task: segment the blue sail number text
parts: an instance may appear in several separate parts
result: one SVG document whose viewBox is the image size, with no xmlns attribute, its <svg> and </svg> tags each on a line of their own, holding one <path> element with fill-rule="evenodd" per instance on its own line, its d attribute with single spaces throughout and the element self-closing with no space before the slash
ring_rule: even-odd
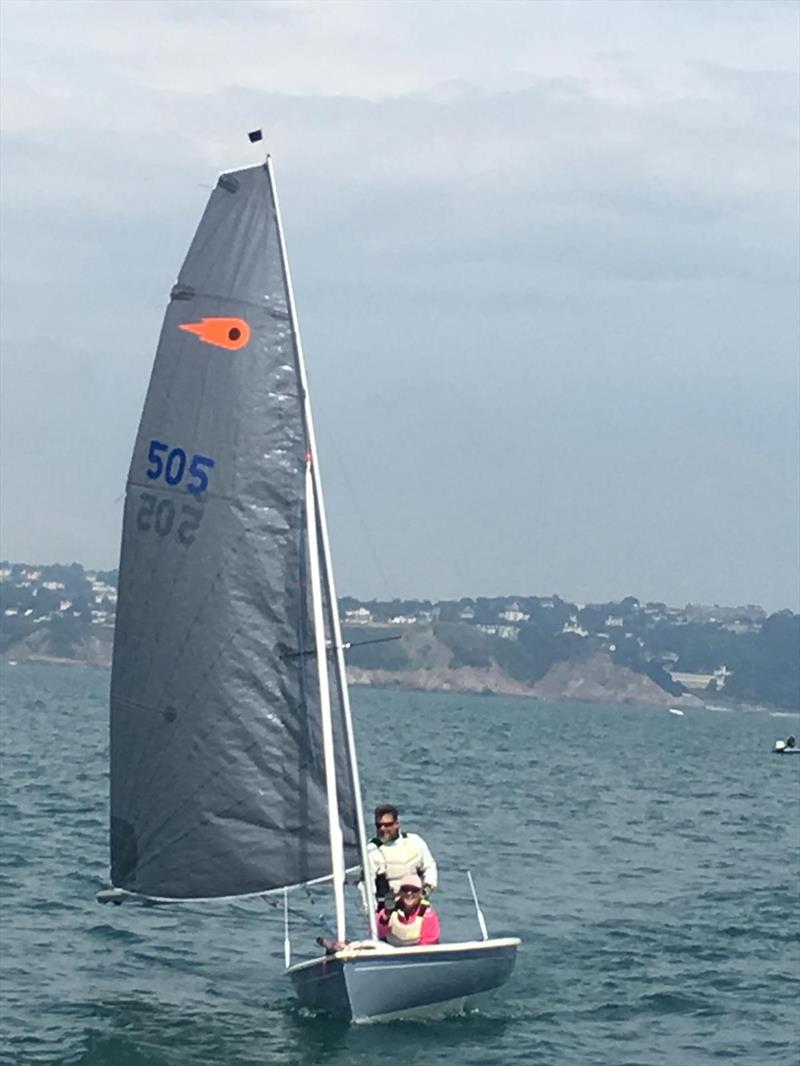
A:
<svg viewBox="0 0 800 1066">
<path fill-rule="evenodd" d="M 214 467 L 215 461 L 210 457 L 199 454 L 193 454 L 190 459 L 182 448 L 176 447 L 171 448 L 168 444 L 154 439 L 149 442 L 148 459 L 151 465 L 146 471 L 147 478 L 154 481 L 163 478 L 168 485 L 174 487 L 180 485 L 189 474 L 185 487 L 191 494 L 200 495 L 208 488 L 209 480 L 207 471 Z"/>
</svg>

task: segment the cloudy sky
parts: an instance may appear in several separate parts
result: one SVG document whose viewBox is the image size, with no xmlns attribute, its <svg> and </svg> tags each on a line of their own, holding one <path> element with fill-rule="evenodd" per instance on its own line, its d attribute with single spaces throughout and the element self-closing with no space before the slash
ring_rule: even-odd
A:
<svg viewBox="0 0 800 1066">
<path fill-rule="evenodd" d="M 262 125 L 274 156 L 317 422 L 339 592 L 368 597 L 559 593 L 580 603 L 632 595 L 671 602 L 761 603 L 771 609 L 799 606 L 798 377 L 798 5 L 792 2 L 405 2 L 90 2 L 5 0 L 2 6 L 2 555 L 10 559 L 116 566 L 126 471 L 166 299 L 218 171 L 258 160 L 245 131 Z"/>
</svg>

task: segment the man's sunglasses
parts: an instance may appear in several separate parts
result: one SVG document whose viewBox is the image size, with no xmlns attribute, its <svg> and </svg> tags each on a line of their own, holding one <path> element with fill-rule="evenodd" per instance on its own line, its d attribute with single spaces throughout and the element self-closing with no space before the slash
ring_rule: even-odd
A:
<svg viewBox="0 0 800 1066">
<path fill-rule="evenodd" d="M 389 822 L 384 822 L 376 823 L 376 828 L 380 830 L 383 829 L 390 829 L 396 824 L 396 820 Z"/>
</svg>

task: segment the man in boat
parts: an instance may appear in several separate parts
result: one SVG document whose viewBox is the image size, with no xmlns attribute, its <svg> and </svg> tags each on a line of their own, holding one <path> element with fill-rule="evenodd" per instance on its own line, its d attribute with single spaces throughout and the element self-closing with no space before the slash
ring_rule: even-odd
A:
<svg viewBox="0 0 800 1066">
<path fill-rule="evenodd" d="M 423 886 L 421 878 L 415 874 L 408 874 L 402 877 L 396 901 L 387 900 L 379 911 L 377 917 L 378 937 L 396 947 L 403 947 L 435 944 L 439 942 L 440 928 L 438 917 L 428 900 L 423 897 Z"/>
<path fill-rule="evenodd" d="M 376 836 L 368 843 L 367 854 L 370 875 L 374 878 L 376 895 L 378 902 L 394 898 L 401 886 L 402 878 L 409 873 L 417 875 L 426 894 L 436 889 L 438 881 L 437 866 L 425 841 L 416 834 L 401 831 L 398 810 L 394 805 L 385 804 L 377 807 L 375 813 Z"/>
</svg>

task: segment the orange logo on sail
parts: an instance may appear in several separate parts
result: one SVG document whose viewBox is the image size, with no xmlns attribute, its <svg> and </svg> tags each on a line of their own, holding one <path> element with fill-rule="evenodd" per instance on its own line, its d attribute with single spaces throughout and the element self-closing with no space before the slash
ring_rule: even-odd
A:
<svg viewBox="0 0 800 1066">
<path fill-rule="evenodd" d="M 199 322 L 180 324 L 178 328 L 196 334 L 202 342 L 210 344 L 233 351 L 243 348 L 248 342 L 250 338 L 250 329 L 248 324 L 245 320 L 238 318 L 217 317 L 213 318 L 205 317 Z"/>
</svg>

